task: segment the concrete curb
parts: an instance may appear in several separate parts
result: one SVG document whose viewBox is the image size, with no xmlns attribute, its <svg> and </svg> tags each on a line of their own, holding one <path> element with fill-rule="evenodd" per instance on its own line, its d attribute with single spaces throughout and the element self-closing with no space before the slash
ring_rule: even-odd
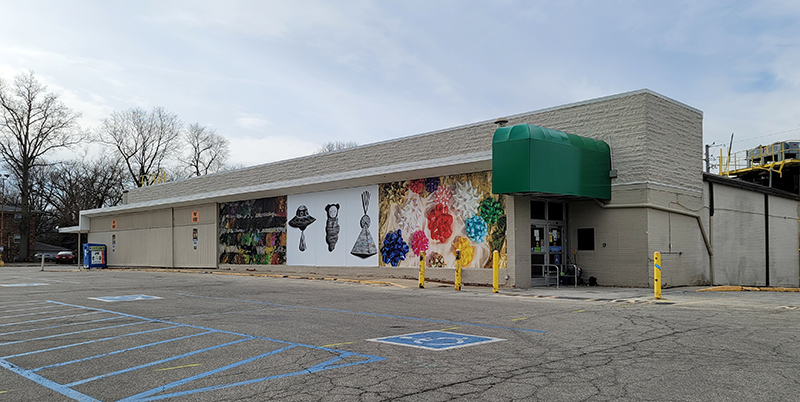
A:
<svg viewBox="0 0 800 402">
<path fill-rule="evenodd" d="M 205 274 L 243 276 L 279 278 L 314 280 L 320 280 L 368 284 L 394 286 L 402 288 L 409 288 L 399 284 L 386 281 L 364 280 L 324 277 L 291 275 L 271 274 L 231 272 L 212 271 L 200 269 L 170 269 L 148 268 L 100 268 L 99 271 L 131 271 L 154 272 L 199 273 Z M 89 269 L 76 269 L 68 270 L 61 269 L 57 270 L 46 270 L 50 272 L 74 272 L 89 271 Z"/>
<path fill-rule="evenodd" d="M 800 292 L 800 288 L 773 287 L 758 287 L 736 286 L 718 286 L 710 288 L 702 289 L 698 289 L 697 292 L 706 291 L 760 291 L 783 292 Z"/>
</svg>

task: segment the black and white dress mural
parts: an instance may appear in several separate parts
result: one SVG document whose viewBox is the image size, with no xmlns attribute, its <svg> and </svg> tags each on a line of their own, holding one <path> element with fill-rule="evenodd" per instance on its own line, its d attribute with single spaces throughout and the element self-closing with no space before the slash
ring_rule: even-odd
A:
<svg viewBox="0 0 800 402">
<path fill-rule="evenodd" d="M 287 196 L 287 211 L 295 211 L 296 227 L 289 220 L 287 230 L 287 265 L 341 266 L 378 266 L 378 250 L 372 234 L 378 231 L 378 202 L 377 198 L 378 186 L 367 186 L 347 189 Z M 313 217 L 317 222 L 308 224 L 309 219 L 304 216 Z M 305 206 L 305 211 L 299 211 L 300 206 Z M 301 224 L 307 224 L 301 231 Z M 300 247 L 302 241 L 306 248 Z"/>
</svg>

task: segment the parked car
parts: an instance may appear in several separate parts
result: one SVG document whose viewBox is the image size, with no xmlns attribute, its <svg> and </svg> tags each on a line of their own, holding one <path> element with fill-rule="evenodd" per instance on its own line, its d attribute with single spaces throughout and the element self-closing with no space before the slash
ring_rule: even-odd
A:
<svg viewBox="0 0 800 402">
<path fill-rule="evenodd" d="M 43 255 L 44 257 L 45 261 L 55 261 L 56 259 L 56 254 L 51 252 L 45 252 L 43 253 L 36 253 L 35 256 L 35 261 L 41 261 L 42 257 Z"/>
<path fill-rule="evenodd" d="M 75 263 L 76 261 L 75 255 L 73 252 L 69 251 L 63 251 L 58 253 L 55 257 L 56 264 L 57 263 Z"/>
</svg>

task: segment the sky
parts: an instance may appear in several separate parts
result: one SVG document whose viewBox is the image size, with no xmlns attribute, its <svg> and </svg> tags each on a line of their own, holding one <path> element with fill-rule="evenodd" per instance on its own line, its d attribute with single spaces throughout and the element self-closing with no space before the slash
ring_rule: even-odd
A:
<svg viewBox="0 0 800 402">
<path fill-rule="evenodd" d="M 249 166 L 310 154 L 329 141 L 352 141 L 365 144 L 646 88 L 698 109 L 704 112 L 704 144 L 727 144 L 734 133 L 734 151 L 782 140 L 800 139 L 800 0 L 725 1 L 499 0 L 370 0 L 214 1 L 0 0 L 0 78 L 10 80 L 20 72 L 30 71 L 68 106 L 81 114 L 80 125 L 94 131 L 114 111 L 161 106 L 177 114 L 184 122 L 208 125 L 230 140 L 232 163 Z M 51 157 L 67 159 L 83 152 L 80 147 Z"/>
</svg>

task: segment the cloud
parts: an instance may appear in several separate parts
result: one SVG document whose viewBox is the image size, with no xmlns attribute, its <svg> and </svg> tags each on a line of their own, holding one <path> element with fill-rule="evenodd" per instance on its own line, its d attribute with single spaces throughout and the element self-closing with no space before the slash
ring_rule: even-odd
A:
<svg viewBox="0 0 800 402">
<path fill-rule="evenodd" d="M 243 129 L 248 130 L 261 131 L 265 129 L 272 124 L 271 122 L 262 116 L 258 115 L 244 113 L 240 113 L 239 116 L 235 120 L 237 126 Z"/>
<path fill-rule="evenodd" d="M 295 137 L 285 136 L 270 136 L 262 138 L 229 138 L 230 142 L 230 154 L 229 163 L 250 166 L 303 156 L 311 154 L 317 150 L 321 145 L 312 143 Z"/>
</svg>

